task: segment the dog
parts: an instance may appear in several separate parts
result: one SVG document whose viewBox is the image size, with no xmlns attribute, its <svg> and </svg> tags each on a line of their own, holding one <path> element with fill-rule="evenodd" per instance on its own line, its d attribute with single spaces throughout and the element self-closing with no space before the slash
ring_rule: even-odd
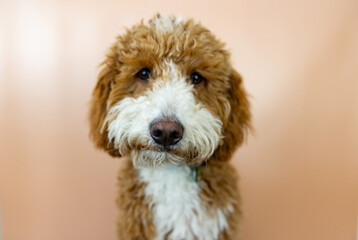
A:
<svg viewBox="0 0 358 240">
<path fill-rule="evenodd" d="M 117 228 L 119 240 L 226 240 L 239 239 L 238 229 L 241 216 L 239 191 L 237 185 L 238 178 L 235 169 L 228 163 L 234 151 L 244 140 L 251 125 L 250 104 L 240 76 L 230 63 L 230 55 L 222 43 L 205 27 L 191 19 L 186 21 L 179 18 L 163 16 L 158 14 L 147 23 L 141 22 L 117 37 L 115 42 L 109 49 L 100 71 L 90 104 L 90 135 L 96 146 L 106 151 L 114 157 L 124 157 L 118 176 L 119 188 L 117 203 L 119 210 Z"/>
</svg>

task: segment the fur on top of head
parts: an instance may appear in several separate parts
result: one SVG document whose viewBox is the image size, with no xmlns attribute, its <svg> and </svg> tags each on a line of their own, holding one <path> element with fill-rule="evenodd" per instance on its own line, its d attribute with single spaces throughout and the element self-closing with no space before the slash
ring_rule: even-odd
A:
<svg viewBox="0 0 358 240">
<path fill-rule="evenodd" d="M 228 52 L 224 49 L 224 45 L 207 29 L 191 20 L 184 21 L 179 18 L 158 15 L 147 23 L 141 23 L 127 30 L 125 34 L 118 36 L 115 42 L 110 48 L 103 63 L 92 97 L 90 112 L 90 134 L 97 147 L 105 150 L 113 156 L 131 155 L 134 165 L 143 166 L 156 166 L 164 162 L 193 165 L 207 160 L 212 157 L 218 160 L 228 160 L 237 146 L 242 143 L 245 133 L 250 126 L 250 106 L 240 76 L 231 66 Z"/>
</svg>

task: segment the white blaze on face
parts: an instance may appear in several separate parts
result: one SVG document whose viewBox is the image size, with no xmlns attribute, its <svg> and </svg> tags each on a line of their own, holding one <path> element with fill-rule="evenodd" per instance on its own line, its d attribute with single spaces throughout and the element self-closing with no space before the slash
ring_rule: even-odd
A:
<svg viewBox="0 0 358 240">
<path fill-rule="evenodd" d="M 147 91 L 141 96 L 137 98 L 127 97 L 122 100 L 110 109 L 106 121 L 108 124 L 108 137 L 115 145 L 122 155 L 130 152 L 132 156 L 134 163 L 141 166 L 156 166 L 166 160 L 175 163 L 184 163 L 190 158 L 189 154 L 195 150 L 197 159 L 202 160 L 207 160 L 213 153 L 217 147 L 221 138 L 221 132 L 222 122 L 201 104 L 197 102 L 193 92 L 193 86 L 187 82 L 172 62 L 166 62 L 166 70 L 161 78 L 157 79 L 152 89 Z M 181 123 L 184 128 L 183 138 L 175 145 L 172 148 L 181 153 L 180 156 L 162 152 L 147 150 L 137 150 L 136 146 L 140 146 L 152 148 L 158 146 L 150 136 L 149 125 L 154 119 L 166 118 L 175 119 Z"/>
</svg>

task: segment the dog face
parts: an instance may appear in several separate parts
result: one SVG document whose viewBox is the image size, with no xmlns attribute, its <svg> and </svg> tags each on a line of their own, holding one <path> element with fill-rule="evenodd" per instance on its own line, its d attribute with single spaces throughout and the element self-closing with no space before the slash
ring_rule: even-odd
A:
<svg viewBox="0 0 358 240">
<path fill-rule="evenodd" d="M 236 146 L 242 142 L 245 131 L 249 126 L 250 116 L 248 100 L 239 75 L 230 65 L 228 52 L 223 48 L 224 44 L 219 41 L 205 28 L 191 20 L 183 21 L 174 18 L 162 17 L 158 15 L 147 24 L 142 23 L 133 27 L 123 35 L 118 37 L 116 42 L 110 49 L 104 62 L 92 98 L 90 114 L 91 128 L 91 136 L 98 147 L 106 150 L 113 156 L 131 155 L 134 165 L 141 166 L 156 166 L 162 163 L 168 162 L 193 165 L 207 160 L 214 155 L 217 160 L 228 160 Z"/>
</svg>

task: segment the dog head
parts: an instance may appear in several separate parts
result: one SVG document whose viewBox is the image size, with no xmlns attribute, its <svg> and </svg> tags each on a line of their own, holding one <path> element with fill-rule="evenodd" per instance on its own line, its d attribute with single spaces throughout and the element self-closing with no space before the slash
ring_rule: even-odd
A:
<svg viewBox="0 0 358 240">
<path fill-rule="evenodd" d="M 97 146 L 107 151 L 113 156 L 130 155 L 135 166 L 155 166 L 167 162 L 192 165 L 201 163 L 212 157 L 219 160 L 228 160 L 235 149 L 242 142 L 246 131 L 250 125 L 250 116 L 249 103 L 240 76 L 231 66 L 228 52 L 224 48 L 224 44 L 215 38 L 209 30 L 191 20 L 185 21 L 158 15 L 146 24 L 142 23 L 131 28 L 124 34 L 118 37 L 109 50 L 99 75 L 97 84 L 93 92 L 90 112 L 91 136 Z"/>
</svg>

